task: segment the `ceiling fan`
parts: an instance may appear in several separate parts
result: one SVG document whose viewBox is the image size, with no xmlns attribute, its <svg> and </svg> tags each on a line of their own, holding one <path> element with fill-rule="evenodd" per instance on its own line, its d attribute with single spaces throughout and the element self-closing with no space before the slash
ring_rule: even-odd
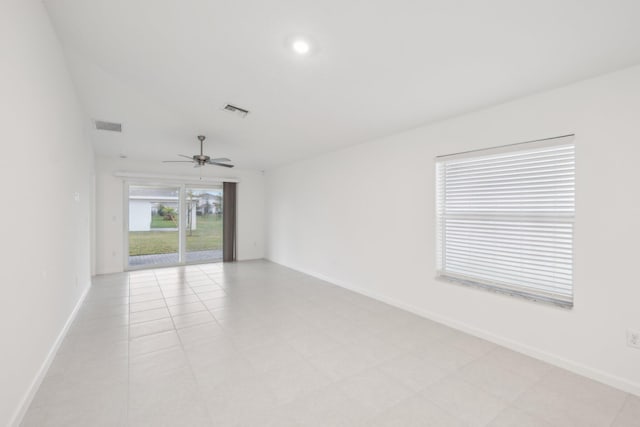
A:
<svg viewBox="0 0 640 427">
<path fill-rule="evenodd" d="M 186 158 L 191 160 L 185 160 L 163 161 L 163 163 L 194 163 L 194 167 L 201 167 L 207 165 L 212 165 L 230 168 L 234 167 L 234 165 L 228 164 L 225 162 L 230 162 L 231 160 L 227 158 L 217 158 L 211 159 L 210 156 L 203 155 L 203 143 L 206 137 L 202 135 L 196 136 L 200 142 L 200 153 L 192 156 L 188 156 L 179 154 L 178 156 Z"/>
</svg>

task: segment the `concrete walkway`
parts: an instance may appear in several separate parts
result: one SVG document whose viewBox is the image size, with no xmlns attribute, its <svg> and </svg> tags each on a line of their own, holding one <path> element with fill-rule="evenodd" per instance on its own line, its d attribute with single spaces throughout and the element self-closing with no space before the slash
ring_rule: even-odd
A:
<svg viewBox="0 0 640 427">
<path fill-rule="evenodd" d="M 170 253 L 168 254 L 140 255 L 129 257 L 129 266 L 164 265 L 178 264 L 178 253 Z M 222 254 L 222 250 L 209 250 L 205 251 L 201 251 L 187 252 L 186 254 L 187 262 L 210 262 L 221 261 L 223 256 Z"/>
</svg>

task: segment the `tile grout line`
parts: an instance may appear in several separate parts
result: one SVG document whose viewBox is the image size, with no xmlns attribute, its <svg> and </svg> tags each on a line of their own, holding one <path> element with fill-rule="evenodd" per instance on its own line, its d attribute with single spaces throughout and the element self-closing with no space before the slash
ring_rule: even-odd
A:
<svg viewBox="0 0 640 427">
<path fill-rule="evenodd" d="M 610 426 L 613 426 L 616 422 L 620 416 L 628 401 L 631 400 L 631 394 L 627 393 L 626 397 L 623 401 L 621 406 L 613 418 L 610 423 Z"/>
<path fill-rule="evenodd" d="M 201 391 L 199 383 L 197 380 L 193 366 L 188 356 L 181 337 L 176 326 L 171 312 L 166 304 L 166 298 L 162 289 L 162 286 L 160 290 L 163 296 L 164 301 L 172 323 L 181 348 L 185 358 L 192 378 L 198 391 L 198 399 L 203 406 L 208 418 L 209 422 L 214 422 L 209 411 L 208 405 L 203 401 L 202 397 L 203 393 Z M 193 290 L 186 280 L 186 277 L 180 279 L 193 293 Z M 181 270 L 184 274 L 183 267 L 182 266 Z"/>
</svg>

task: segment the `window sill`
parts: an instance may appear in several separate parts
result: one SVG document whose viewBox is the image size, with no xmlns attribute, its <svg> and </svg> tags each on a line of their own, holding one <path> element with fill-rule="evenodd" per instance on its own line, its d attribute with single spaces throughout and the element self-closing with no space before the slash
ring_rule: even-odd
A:
<svg viewBox="0 0 640 427">
<path fill-rule="evenodd" d="M 573 309 L 573 302 L 569 302 L 546 297 L 538 296 L 509 289 L 506 289 L 495 286 L 480 283 L 468 280 L 460 279 L 442 275 L 436 275 L 435 280 L 441 282 L 451 284 L 451 283 L 464 286 L 483 290 L 499 294 L 506 295 L 557 307 L 568 310 Z"/>
</svg>

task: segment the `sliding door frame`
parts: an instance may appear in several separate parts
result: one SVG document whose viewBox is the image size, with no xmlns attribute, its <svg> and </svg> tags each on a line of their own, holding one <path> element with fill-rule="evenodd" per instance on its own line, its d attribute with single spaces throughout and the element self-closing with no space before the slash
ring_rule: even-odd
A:
<svg viewBox="0 0 640 427">
<path fill-rule="evenodd" d="M 168 181 L 148 180 L 139 179 L 133 180 L 125 179 L 123 182 L 123 210 L 124 214 L 123 221 L 123 271 L 131 271 L 158 268 L 171 267 L 218 262 L 224 262 L 221 260 L 208 260 L 188 262 L 186 260 L 187 249 L 186 240 L 186 221 L 188 221 L 187 214 L 186 191 L 187 187 L 193 187 L 220 186 L 221 190 L 223 189 L 223 181 L 215 182 L 205 182 L 189 181 L 179 182 L 167 180 Z M 129 192 L 131 186 L 142 186 L 170 188 L 179 188 L 179 196 L 178 205 L 179 209 L 178 244 L 178 263 L 152 265 L 130 266 L 129 263 Z"/>
</svg>

